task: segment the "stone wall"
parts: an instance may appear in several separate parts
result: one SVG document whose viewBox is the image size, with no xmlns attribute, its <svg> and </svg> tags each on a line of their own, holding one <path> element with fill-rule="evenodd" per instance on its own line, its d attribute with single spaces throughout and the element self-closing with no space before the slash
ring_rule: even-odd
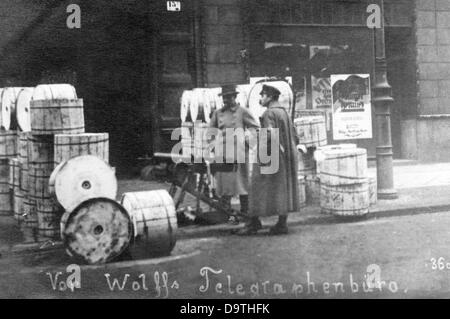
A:
<svg viewBox="0 0 450 319">
<path fill-rule="evenodd" d="M 405 130 L 410 132 L 409 138 L 417 140 L 417 158 L 421 161 L 448 161 L 450 157 L 450 0 L 416 0 L 416 27 L 417 51 L 418 95 L 417 124 L 412 121 L 405 122 Z M 416 128 L 415 137 L 411 132 Z M 410 145 L 415 144 L 410 141 Z"/>
<path fill-rule="evenodd" d="M 240 1 L 236 0 L 208 0 L 204 2 L 204 14 L 203 21 L 205 64 L 205 84 L 209 87 L 216 87 L 222 84 L 241 83 L 246 83 L 245 69 L 240 57 L 240 52 L 244 47 L 244 43 L 243 24 L 240 9 Z"/>
</svg>

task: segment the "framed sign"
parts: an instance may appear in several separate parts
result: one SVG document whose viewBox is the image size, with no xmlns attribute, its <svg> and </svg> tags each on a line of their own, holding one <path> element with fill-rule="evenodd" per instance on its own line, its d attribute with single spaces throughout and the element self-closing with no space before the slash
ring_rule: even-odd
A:
<svg viewBox="0 0 450 319">
<path fill-rule="evenodd" d="M 372 119 L 370 81 L 370 74 L 341 74 L 339 75 L 331 75 L 332 97 L 333 139 L 336 140 L 362 139 L 372 139 Z"/>
<path fill-rule="evenodd" d="M 167 11 L 172 11 L 176 12 L 181 11 L 181 2 L 179 1 L 167 1 Z"/>
</svg>

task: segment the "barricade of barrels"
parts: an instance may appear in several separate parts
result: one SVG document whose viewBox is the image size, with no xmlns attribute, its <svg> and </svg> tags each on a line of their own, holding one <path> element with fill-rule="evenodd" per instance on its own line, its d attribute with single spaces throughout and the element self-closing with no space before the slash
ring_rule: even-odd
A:
<svg viewBox="0 0 450 319">
<path fill-rule="evenodd" d="M 26 106 L 27 114 L 17 115 L 17 130 L 5 130 L 5 124 L 0 135 L 0 186 L 1 214 L 8 215 L 13 214 L 21 226 L 26 238 L 32 241 L 62 240 L 68 253 L 80 262 L 95 264 L 108 262 L 127 252 L 132 258 L 139 258 L 170 253 L 176 242 L 177 221 L 173 200 L 166 190 L 123 194 L 120 203 L 116 201 L 117 191 L 117 182 L 114 169 L 109 166 L 109 133 L 85 133 L 84 122 L 83 100 L 78 98 L 74 87 L 66 84 L 41 85 L 29 90 Z M 5 103 L 1 103 L 1 108 L 10 107 Z M 19 104 L 14 98 L 12 104 Z"/>
<path fill-rule="evenodd" d="M 300 150 L 299 155 L 298 175 L 301 204 L 315 206 L 320 205 L 322 213 L 340 216 L 361 216 L 367 214 L 370 206 L 377 202 L 377 191 L 376 178 L 368 176 L 367 161 L 367 151 L 361 148 L 357 148 L 356 144 L 345 144 L 327 145 L 327 139 L 325 121 L 325 117 L 318 112 L 316 114 L 304 115 L 294 121 L 299 143 L 305 146 L 306 152 Z"/>
</svg>

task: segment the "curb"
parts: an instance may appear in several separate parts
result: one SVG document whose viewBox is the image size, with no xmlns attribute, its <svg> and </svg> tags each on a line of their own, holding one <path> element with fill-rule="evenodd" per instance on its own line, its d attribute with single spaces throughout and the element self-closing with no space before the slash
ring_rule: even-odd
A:
<svg viewBox="0 0 450 319">
<path fill-rule="evenodd" d="M 342 217 L 322 214 L 308 215 L 302 217 L 295 220 L 288 220 L 288 226 L 291 227 L 306 225 L 326 225 L 348 223 L 358 222 L 383 218 L 406 216 L 410 216 L 422 214 L 435 213 L 450 211 L 450 204 L 441 204 L 443 205 L 426 206 L 406 208 L 400 208 L 388 210 L 373 211 L 363 216 L 356 216 Z M 238 225 L 220 224 L 207 226 L 203 225 L 198 225 L 193 228 L 183 227 L 178 228 L 178 240 L 187 239 L 193 239 L 206 237 L 234 235 L 233 232 L 242 228 L 243 224 Z M 20 244 L 15 245 L 7 249 L 0 249 L 0 253 L 5 255 L 16 254 L 40 253 L 45 254 L 57 250 L 63 249 L 61 242 L 55 242 L 54 245 L 45 248 L 41 248 L 44 242 L 38 242 L 40 243 Z M 262 221 L 264 229 L 272 224 L 266 218 Z M 297 215 L 302 213 L 293 213 Z"/>
<path fill-rule="evenodd" d="M 288 226 L 292 227 L 304 225 L 325 225 L 358 222 L 383 218 L 406 216 L 410 216 L 422 214 L 435 213 L 450 211 L 450 204 L 442 204 L 444 205 L 427 206 L 407 208 L 403 208 L 371 212 L 363 216 L 356 216 L 342 217 L 330 215 L 312 215 L 306 216 L 298 220 L 288 220 Z M 221 224 L 223 225 L 202 226 L 192 229 L 179 229 L 179 238 L 182 239 L 197 238 L 224 235 L 232 235 L 233 231 L 237 230 L 243 227 L 242 225 L 231 225 Z M 265 228 L 270 224 L 263 221 L 263 227 Z"/>
</svg>

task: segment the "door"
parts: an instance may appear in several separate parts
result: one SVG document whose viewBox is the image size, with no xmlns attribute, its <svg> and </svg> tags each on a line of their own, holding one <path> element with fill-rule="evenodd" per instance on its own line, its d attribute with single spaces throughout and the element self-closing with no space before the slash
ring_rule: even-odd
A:
<svg viewBox="0 0 450 319">
<path fill-rule="evenodd" d="M 183 91 L 202 85 L 198 75 L 200 67 L 199 51 L 195 49 L 198 45 L 198 29 L 199 25 L 198 16 L 198 9 L 194 0 L 186 0 L 181 2 L 181 6 L 179 11 L 168 11 L 166 2 L 161 2 L 165 6 L 160 8 L 161 12 L 157 26 L 158 28 L 156 37 L 157 45 L 157 83 L 157 97 L 157 110 L 159 114 L 159 142 L 154 147 L 154 151 L 165 152 L 170 152 L 172 147 L 177 141 L 171 141 L 171 134 L 173 129 L 181 126 L 180 115 L 180 99 Z"/>
</svg>

